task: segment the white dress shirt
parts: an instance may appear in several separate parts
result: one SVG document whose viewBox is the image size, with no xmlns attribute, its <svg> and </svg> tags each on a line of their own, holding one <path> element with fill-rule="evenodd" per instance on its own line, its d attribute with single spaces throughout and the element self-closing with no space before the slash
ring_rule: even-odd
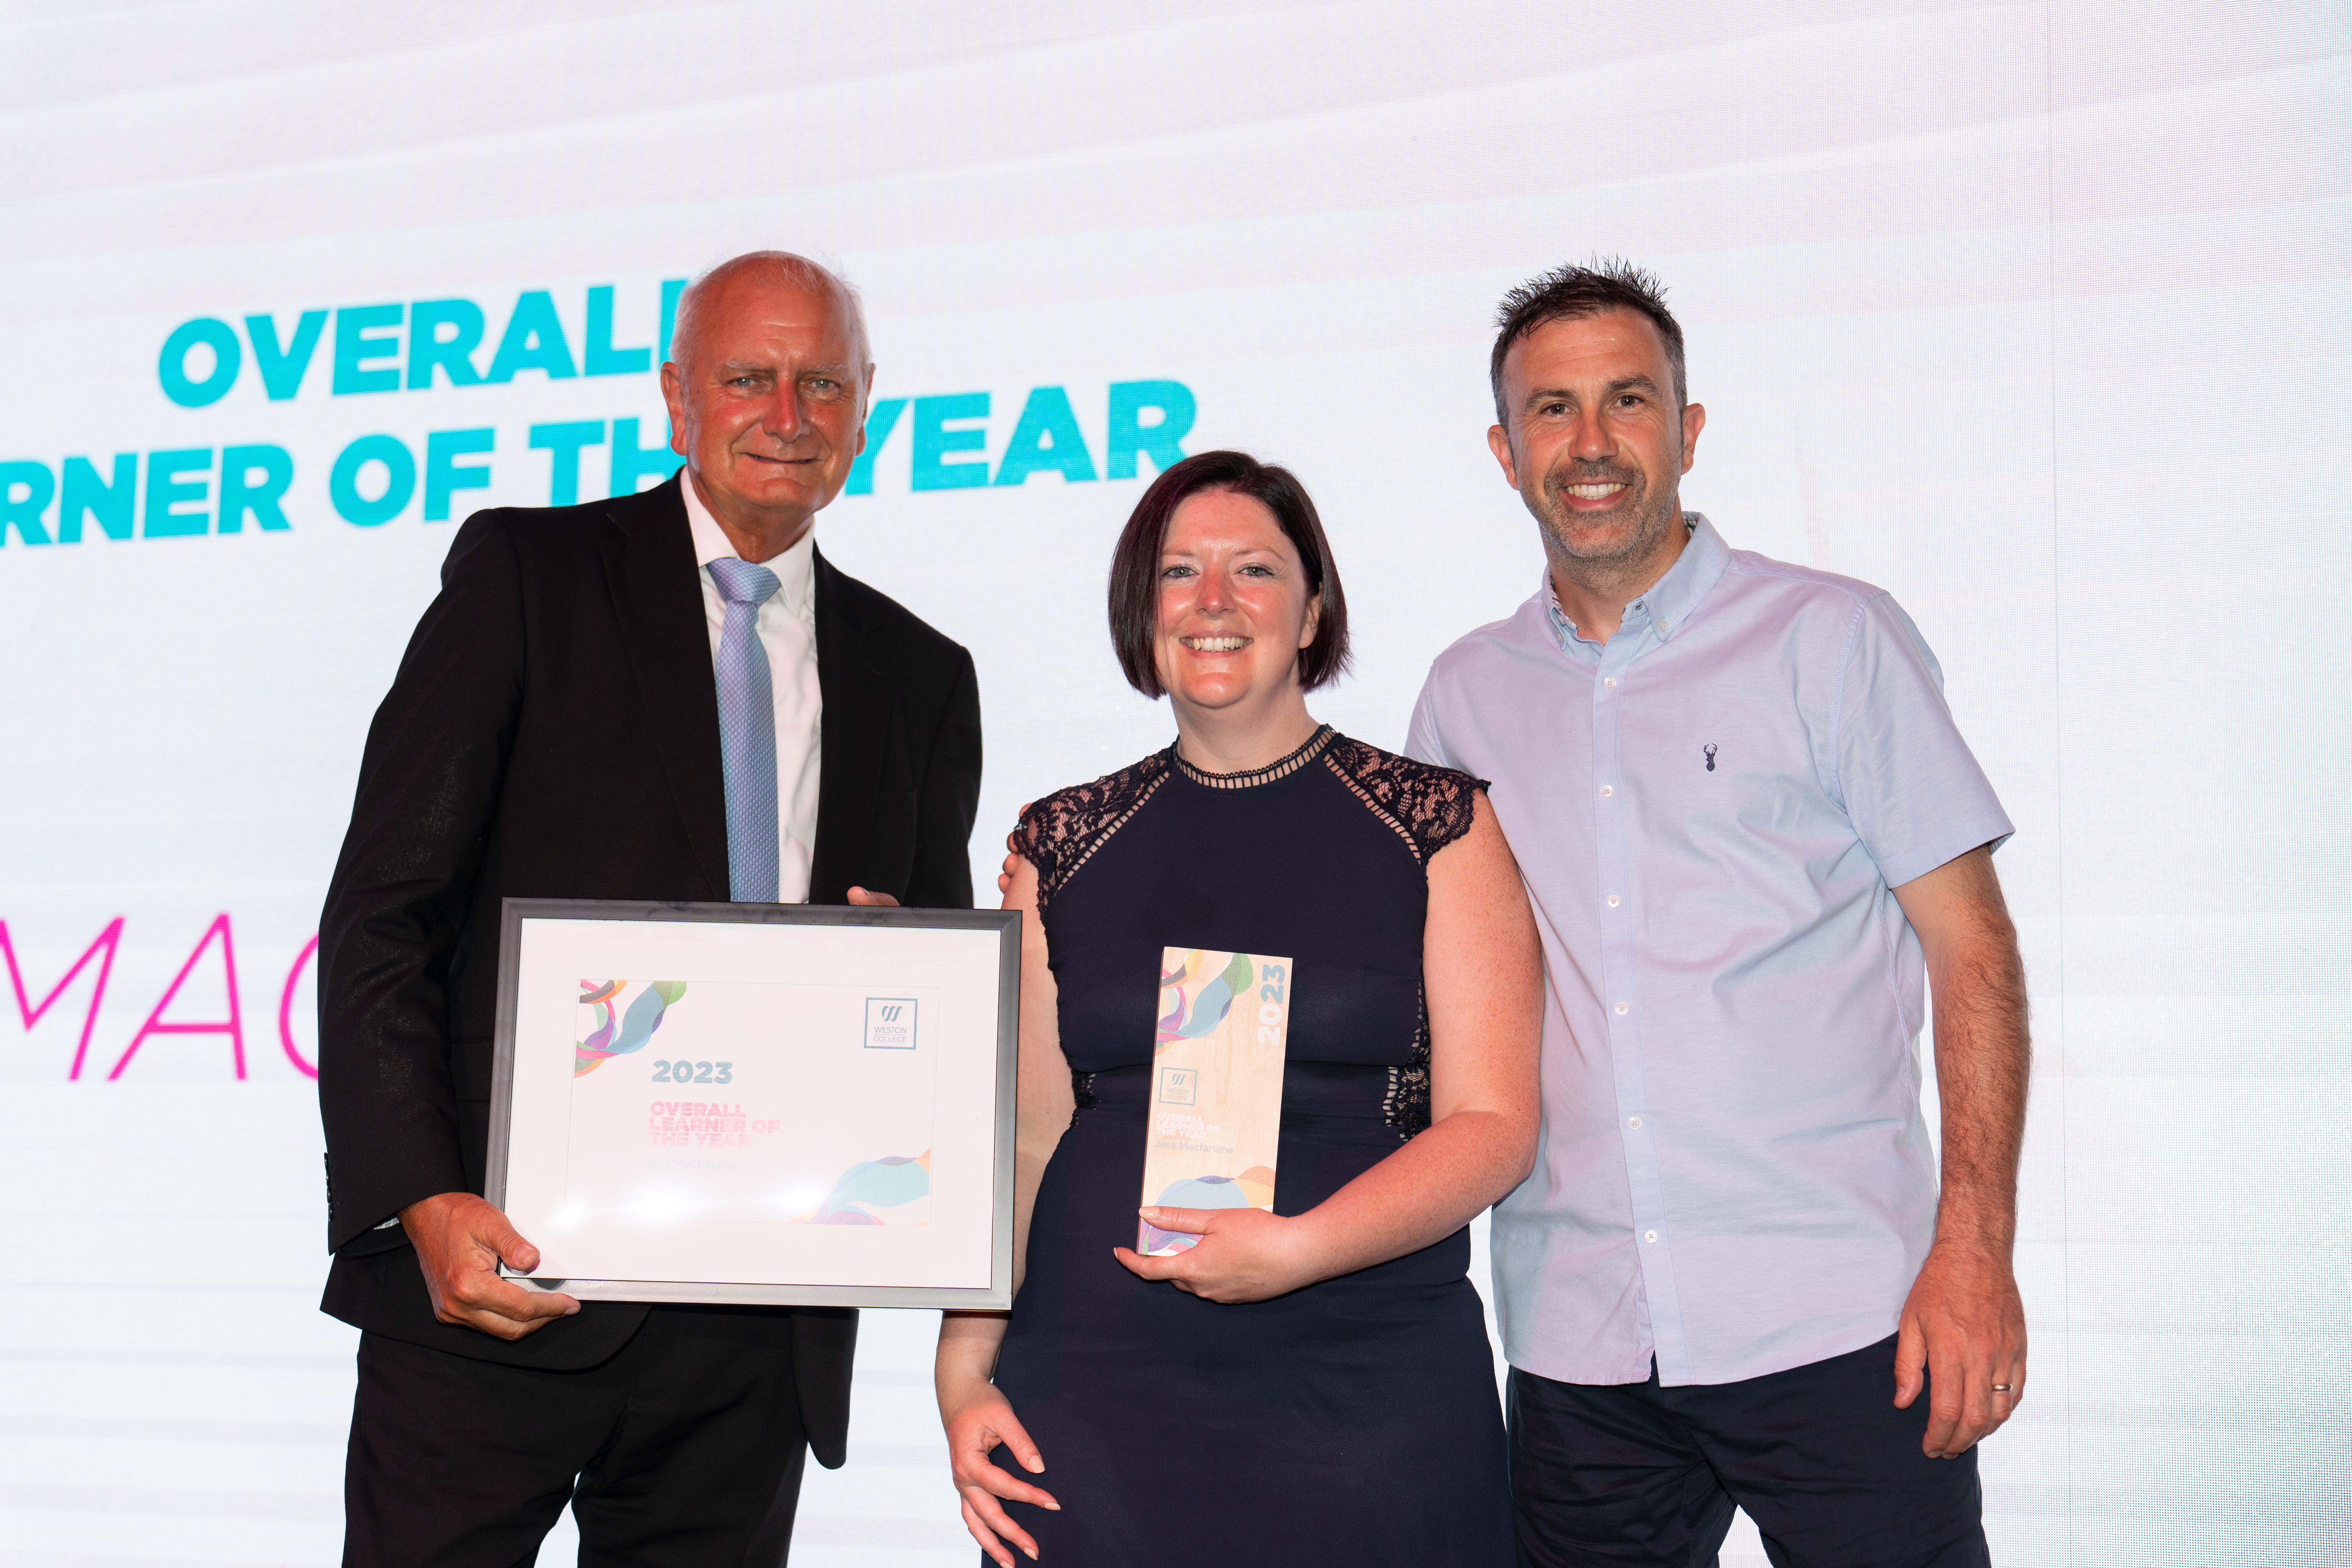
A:
<svg viewBox="0 0 2352 1568">
<path fill-rule="evenodd" d="M 803 902 L 808 900 L 819 796 L 822 698 L 817 660 L 814 596 L 814 527 L 780 556 L 759 563 L 780 578 L 779 590 L 759 606 L 754 628 L 770 662 L 776 741 L 779 840 L 779 902 Z M 690 471 L 681 477 L 681 489 L 691 529 L 715 669 L 727 605 L 708 567 L 711 561 L 740 557 L 698 496 Z"/>
</svg>

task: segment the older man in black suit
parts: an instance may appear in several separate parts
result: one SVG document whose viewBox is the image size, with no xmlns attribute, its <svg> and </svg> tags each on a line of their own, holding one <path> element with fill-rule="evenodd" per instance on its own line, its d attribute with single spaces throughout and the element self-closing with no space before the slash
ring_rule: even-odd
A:
<svg viewBox="0 0 2352 1568">
<path fill-rule="evenodd" d="M 321 918 L 320 1076 L 334 1257 L 324 1310 L 364 1331 L 346 1479 L 348 1564 L 526 1563 L 568 1501 L 583 1531 L 583 1563 L 773 1564 L 784 1561 L 805 1455 L 843 1462 L 855 1313 L 590 1302 L 518 1289 L 496 1270 L 535 1268 L 538 1252 L 483 1196 L 500 904 L 505 897 L 971 904 L 968 851 L 982 766 L 974 667 L 967 651 L 815 552 L 814 516 L 837 495 L 860 448 L 872 372 L 857 299 L 836 277 L 803 258 L 767 251 L 729 260 L 687 290 L 663 384 L 684 471 L 653 491 L 568 509 L 485 510 L 466 523 L 368 738 L 351 826 Z"/>
</svg>

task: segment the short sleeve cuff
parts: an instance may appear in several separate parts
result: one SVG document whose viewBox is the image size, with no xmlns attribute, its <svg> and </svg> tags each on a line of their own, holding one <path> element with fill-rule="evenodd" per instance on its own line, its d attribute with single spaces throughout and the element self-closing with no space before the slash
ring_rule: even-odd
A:
<svg viewBox="0 0 2352 1568">
<path fill-rule="evenodd" d="M 1889 888 L 1897 888 L 1981 846 L 1998 849 L 2016 831 L 2005 814 L 1998 811 L 1955 826 L 1931 840 L 1895 858 L 1879 862 L 1881 874 Z"/>
</svg>

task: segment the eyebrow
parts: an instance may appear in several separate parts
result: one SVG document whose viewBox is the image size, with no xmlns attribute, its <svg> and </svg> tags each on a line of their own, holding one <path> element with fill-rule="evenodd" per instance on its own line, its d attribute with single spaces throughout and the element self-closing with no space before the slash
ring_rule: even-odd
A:
<svg viewBox="0 0 2352 1568">
<path fill-rule="evenodd" d="M 1603 390 L 1603 396 L 1628 390 L 1642 390 L 1656 395 L 1660 390 L 1656 382 L 1645 374 L 1617 379 L 1606 384 Z M 1539 403 L 1556 399 L 1574 402 L 1577 395 L 1572 388 L 1543 388 L 1530 391 L 1523 406 L 1531 407 Z"/>
<path fill-rule="evenodd" d="M 773 374 L 776 368 L 772 363 L 729 360 L 721 363 L 717 368 L 719 374 L 729 376 L 743 374 Z M 839 363 L 802 366 L 795 374 L 802 376 L 821 374 L 844 379 L 854 379 L 849 365 Z"/>
</svg>

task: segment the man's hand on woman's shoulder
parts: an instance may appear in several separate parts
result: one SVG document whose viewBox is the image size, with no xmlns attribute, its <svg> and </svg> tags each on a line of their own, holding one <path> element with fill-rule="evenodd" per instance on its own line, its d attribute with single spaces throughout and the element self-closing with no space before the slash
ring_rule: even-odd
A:
<svg viewBox="0 0 2352 1568">
<path fill-rule="evenodd" d="M 1006 843 L 1007 852 L 997 880 L 1001 897 L 1009 896 L 1024 859 L 1019 844 L 1018 818 L 1026 814 L 1034 802 L 1022 805 L 1016 813 L 1016 828 L 1007 835 Z"/>
</svg>

